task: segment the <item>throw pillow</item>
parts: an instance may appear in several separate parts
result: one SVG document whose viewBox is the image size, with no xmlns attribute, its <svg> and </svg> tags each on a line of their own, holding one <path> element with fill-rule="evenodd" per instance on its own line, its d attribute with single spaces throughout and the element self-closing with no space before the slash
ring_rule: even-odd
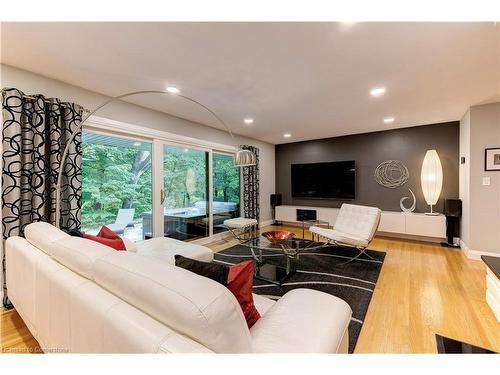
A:
<svg viewBox="0 0 500 375">
<path fill-rule="evenodd" d="M 108 226 L 103 225 L 97 235 L 99 237 L 107 238 L 109 239 L 113 239 L 120 238 L 117 233 L 116 233 L 107 227 Z"/>
<path fill-rule="evenodd" d="M 95 241 L 113 248 L 119 251 L 123 251 L 127 250 L 123 239 L 114 232 L 105 226 L 104 225 L 96 236 L 84 233 L 83 236 L 84 238 Z"/>
<path fill-rule="evenodd" d="M 199 261 L 184 257 L 180 255 L 175 255 L 175 265 L 181 267 L 199 275 L 209 278 L 225 286 L 231 291 L 238 301 L 245 317 L 249 329 L 261 317 L 254 304 L 252 290 L 253 292 L 253 279 L 255 263 L 252 259 L 229 267 L 224 265 Z"/>
<path fill-rule="evenodd" d="M 188 270 L 201 276 L 209 278 L 227 287 L 227 284 L 229 272 L 229 267 L 221 264 L 212 263 L 204 262 L 185 257 L 181 255 L 175 255 L 175 265 Z"/>
<path fill-rule="evenodd" d="M 255 264 L 254 260 L 249 260 L 234 265 L 229 268 L 228 284 L 227 287 L 236 297 L 241 307 L 247 322 L 248 327 L 251 328 L 257 321 L 260 317 L 260 315 L 254 304 L 253 297 L 253 280 Z"/>
<path fill-rule="evenodd" d="M 67 233 L 71 236 L 79 237 L 83 237 L 83 232 L 80 231 L 75 229 L 71 229 L 73 230 L 69 230 Z"/>
</svg>

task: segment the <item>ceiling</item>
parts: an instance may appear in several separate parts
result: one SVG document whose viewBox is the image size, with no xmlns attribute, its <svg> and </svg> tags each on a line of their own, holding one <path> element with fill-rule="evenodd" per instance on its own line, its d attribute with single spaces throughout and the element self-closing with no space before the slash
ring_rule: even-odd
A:
<svg viewBox="0 0 500 375">
<path fill-rule="evenodd" d="M 469 106 L 500 99 L 500 25 L 492 23 L 180 23 L 2 23 L 2 62 L 106 95 L 116 95 L 140 89 L 164 90 L 167 85 L 177 86 L 183 94 L 199 101 L 211 109 L 228 124 L 235 133 L 276 144 L 455 120 L 459 120 Z M 221 127 L 210 114 L 199 107 L 180 98 L 149 95 L 129 99 L 135 103 L 214 127 Z M 377 98 L 370 96 L 370 89 L 381 86 L 386 87 L 386 94 Z M 384 124 L 383 117 L 395 116 L 394 124 Z M 250 125 L 243 124 L 243 118 L 248 116 L 256 120 Z M 293 134 L 290 138 L 282 138 L 286 132 Z"/>
</svg>

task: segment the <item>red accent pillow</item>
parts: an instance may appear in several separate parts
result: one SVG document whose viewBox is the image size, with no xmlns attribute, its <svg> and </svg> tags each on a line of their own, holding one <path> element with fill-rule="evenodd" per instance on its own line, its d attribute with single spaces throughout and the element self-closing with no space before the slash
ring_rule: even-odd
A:
<svg viewBox="0 0 500 375">
<path fill-rule="evenodd" d="M 113 248 L 119 251 L 126 251 L 125 245 L 121 237 L 120 237 L 114 232 L 105 226 L 104 225 L 96 236 L 84 233 L 83 236 L 84 238 L 95 241 Z"/>
<path fill-rule="evenodd" d="M 255 262 L 252 260 L 248 260 L 234 265 L 230 267 L 227 282 L 227 288 L 234 294 L 240 305 L 246 319 L 248 327 L 251 328 L 260 317 L 260 315 L 254 304 L 252 292 L 253 290 L 253 279 Z"/>
<path fill-rule="evenodd" d="M 100 237 L 110 239 L 115 239 L 120 238 L 118 234 L 117 234 L 106 226 L 104 225 L 103 225 L 97 235 L 97 237 Z"/>
</svg>

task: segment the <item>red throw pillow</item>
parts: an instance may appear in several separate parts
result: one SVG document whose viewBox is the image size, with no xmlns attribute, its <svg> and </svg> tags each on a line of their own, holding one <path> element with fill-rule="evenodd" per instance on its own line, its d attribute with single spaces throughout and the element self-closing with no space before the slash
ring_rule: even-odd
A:
<svg viewBox="0 0 500 375">
<path fill-rule="evenodd" d="M 109 239 L 113 239 L 120 238 L 118 234 L 117 234 L 106 226 L 104 224 L 97 235 L 97 237 L 101 237 Z"/>
<path fill-rule="evenodd" d="M 119 251 L 126 251 L 125 245 L 121 237 L 111 230 L 104 225 L 96 236 L 88 234 L 83 234 L 84 238 L 95 241 L 113 248 Z"/>
<path fill-rule="evenodd" d="M 248 327 L 251 328 L 260 317 L 260 315 L 254 304 L 252 292 L 253 290 L 253 279 L 255 262 L 252 260 L 248 260 L 234 265 L 230 267 L 227 282 L 228 289 L 234 294 L 240 305 L 246 319 Z"/>
</svg>

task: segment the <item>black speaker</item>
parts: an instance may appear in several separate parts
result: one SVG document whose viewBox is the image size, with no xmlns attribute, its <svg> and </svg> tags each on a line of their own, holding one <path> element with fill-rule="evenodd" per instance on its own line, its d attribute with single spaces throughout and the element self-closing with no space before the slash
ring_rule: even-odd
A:
<svg viewBox="0 0 500 375">
<path fill-rule="evenodd" d="M 281 206 L 282 204 L 282 195 L 280 194 L 271 194 L 270 199 L 270 203 L 272 207 Z"/>
<path fill-rule="evenodd" d="M 442 246 L 451 247 L 460 247 L 454 244 L 454 237 L 458 237 L 460 234 L 460 218 L 462 214 L 462 201 L 458 199 L 445 199 L 444 204 L 444 214 L 446 217 L 446 226 L 447 242 L 441 242 Z"/>
<path fill-rule="evenodd" d="M 461 217 L 462 213 L 462 201 L 459 199 L 445 199 L 444 204 L 444 215 L 448 217 Z"/>
</svg>

